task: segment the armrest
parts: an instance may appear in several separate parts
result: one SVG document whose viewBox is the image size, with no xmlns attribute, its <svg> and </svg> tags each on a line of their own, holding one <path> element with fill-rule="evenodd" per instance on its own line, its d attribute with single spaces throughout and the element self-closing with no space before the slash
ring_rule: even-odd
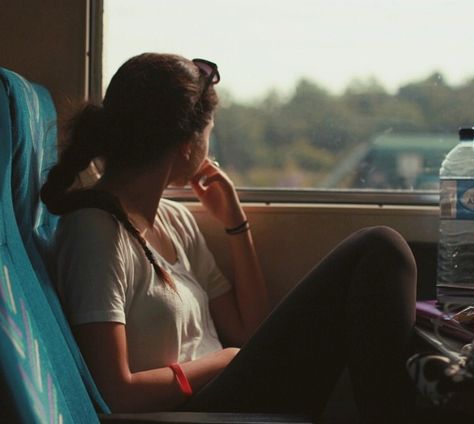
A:
<svg viewBox="0 0 474 424">
<path fill-rule="evenodd" d="M 99 414 L 100 423 L 113 424 L 132 424 L 144 423 L 167 424 L 265 424 L 280 423 L 303 424 L 310 424 L 312 421 L 307 417 L 301 415 L 279 414 L 253 413 L 232 413 L 210 412 L 156 412 L 158 413 L 116 414 Z"/>
</svg>

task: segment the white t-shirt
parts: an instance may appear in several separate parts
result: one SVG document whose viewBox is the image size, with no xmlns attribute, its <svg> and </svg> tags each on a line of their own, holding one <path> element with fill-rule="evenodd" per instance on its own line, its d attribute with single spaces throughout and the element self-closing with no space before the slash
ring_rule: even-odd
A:
<svg viewBox="0 0 474 424">
<path fill-rule="evenodd" d="M 209 309 L 209 301 L 227 292 L 231 285 L 218 268 L 192 215 L 185 207 L 177 203 L 162 199 L 157 214 L 166 227 L 177 252 L 177 261 L 173 264 L 168 263 L 149 245 L 160 267 L 166 270 L 175 283 L 178 294 L 159 279 L 137 240 L 107 212 L 93 208 L 80 209 L 61 218 L 56 234 L 54 246 L 57 288 L 69 321 L 73 325 L 97 322 L 118 322 L 126 325 L 130 368 L 133 372 L 166 366 L 172 363 L 191 360 L 222 348 Z"/>
</svg>

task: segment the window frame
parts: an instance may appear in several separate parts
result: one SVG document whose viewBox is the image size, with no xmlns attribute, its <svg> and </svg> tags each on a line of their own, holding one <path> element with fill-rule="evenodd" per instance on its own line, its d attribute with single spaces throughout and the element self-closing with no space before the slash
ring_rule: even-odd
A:
<svg viewBox="0 0 474 424">
<path fill-rule="evenodd" d="M 240 200 L 245 203 L 255 203 L 274 204 L 278 203 L 299 204 L 351 204 L 378 205 L 429 206 L 438 206 L 439 202 L 439 193 L 435 191 L 412 191 L 370 190 L 333 190 L 316 188 L 312 189 L 272 188 L 257 188 L 237 187 Z M 165 191 L 165 197 L 175 200 L 182 201 L 191 201 L 196 200 L 196 197 L 190 188 L 170 188 Z"/>
</svg>

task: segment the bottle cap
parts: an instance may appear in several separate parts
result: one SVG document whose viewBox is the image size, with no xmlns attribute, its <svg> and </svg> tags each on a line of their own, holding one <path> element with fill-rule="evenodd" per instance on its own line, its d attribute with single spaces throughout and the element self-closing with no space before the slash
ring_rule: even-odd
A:
<svg viewBox="0 0 474 424">
<path fill-rule="evenodd" d="M 465 127 L 459 129 L 459 137 L 461 141 L 470 141 L 474 140 L 474 127 Z"/>
</svg>

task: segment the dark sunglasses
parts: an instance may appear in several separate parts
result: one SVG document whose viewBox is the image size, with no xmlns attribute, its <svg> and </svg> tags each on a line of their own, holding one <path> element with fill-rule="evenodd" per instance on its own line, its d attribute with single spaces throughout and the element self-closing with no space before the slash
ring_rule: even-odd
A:
<svg viewBox="0 0 474 424">
<path fill-rule="evenodd" d="M 200 72 L 206 79 L 205 85 L 203 90 L 203 94 L 207 90 L 209 86 L 217 84 L 220 80 L 220 75 L 216 64 L 204 59 L 196 58 L 191 61 L 198 67 Z"/>
</svg>

